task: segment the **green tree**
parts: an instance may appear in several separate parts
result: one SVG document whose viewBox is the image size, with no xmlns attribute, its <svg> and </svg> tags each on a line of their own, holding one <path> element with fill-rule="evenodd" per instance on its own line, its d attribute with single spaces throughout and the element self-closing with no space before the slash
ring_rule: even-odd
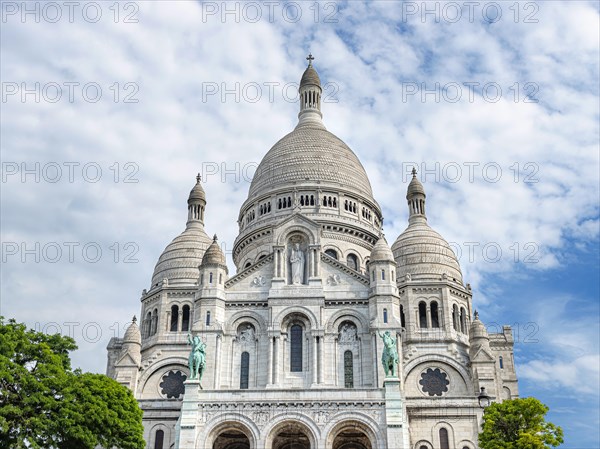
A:
<svg viewBox="0 0 600 449">
<path fill-rule="evenodd" d="M 493 403 L 485 409 L 483 420 L 483 429 L 479 436 L 479 444 L 482 449 L 548 449 L 563 443 L 563 432 L 561 428 L 545 420 L 545 416 L 548 411 L 548 407 L 535 398 L 524 398 L 522 399 L 506 400 L 501 403 Z"/>
<path fill-rule="evenodd" d="M 11 319 L 7 322 L 0 316 L 0 447 L 16 449 L 93 449 L 99 445 L 106 448 L 142 449 L 146 446 L 143 437 L 142 412 L 130 390 L 104 375 L 72 371 L 69 352 L 78 349 L 73 339 L 59 335 L 49 335 L 31 330 L 27 330 L 26 326 Z"/>
</svg>

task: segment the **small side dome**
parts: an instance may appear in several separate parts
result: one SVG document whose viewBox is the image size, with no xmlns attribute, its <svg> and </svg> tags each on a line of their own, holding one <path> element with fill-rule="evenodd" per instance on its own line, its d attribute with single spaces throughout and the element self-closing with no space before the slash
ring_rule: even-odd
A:
<svg viewBox="0 0 600 449">
<path fill-rule="evenodd" d="M 222 251 L 218 243 L 216 233 L 213 238 L 213 242 L 211 244 L 207 249 L 203 256 L 201 266 L 210 265 L 208 264 L 217 265 L 226 265 L 226 261 L 225 256 Z"/>
<path fill-rule="evenodd" d="M 377 242 L 373 248 L 371 254 L 370 259 L 370 263 L 379 261 L 390 262 L 394 262 L 394 257 L 392 251 L 389 246 L 384 236 L 382 236 Z"/>
<path fill-rule="evenodd" d="M 472 341 L 479 338 L 488 339 L 489 341 L 489 335 L 485 326 L 479 319 L 479 315 L 476 310 L 474 313 L 474 318 L 470 326 L 469 336 Z"/>
<path fill-rule="evenodd" d="M 124 344 L 129 343 L 133 343 L 141 345 L 141 333 L 138 325 L 137 324 L 137 318 L 134 316 L 131 323 L 124 334 L 123 341 Z"/>
<path fill-rule="evenodd" d="M 201 184 L 201 177 L 199 173 L 196 178 L 196 184 L 190 192 L 188 199 L 188 204 L 191 204 L 200 201 L 206 202 L 206 197 L 205 192 Z"/>
</svg>

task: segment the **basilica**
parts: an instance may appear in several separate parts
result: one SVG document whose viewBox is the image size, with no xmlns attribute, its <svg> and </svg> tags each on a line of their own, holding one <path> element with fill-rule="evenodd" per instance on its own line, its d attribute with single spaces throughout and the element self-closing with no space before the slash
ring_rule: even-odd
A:
<svg viewBox="0 0 600 449">
<path fill-rule="evenodd" d="M 476 449 L 483 411 L 481 398 L 497 401 L 518 397 L 511 327 L 504 326 L 501 333 L 488 333 L 472 306 L 472 291 L 448 242 L 428 224 L 425 190 L 415 170 L 406 190 L 407 227 L 390 246 L 383 234 L 381 208 L 373 196 L 370 180 L 355 153 L 323 124 L 321 83 L 311 57 L 299 85 L 300 110 L 296 127 L 269 150 L 260 163 L 238 215 L 239 232 L 232 249 L 236 273 L 230 273 L 216 234 L 213 238 L 204 227 L 205 214 L 210 212 L 210 204 L 199 176 L 187 199 L 186 229 L 169 243 L 157 261 L 149 288 L 143 290 L 139 324 L 134 320 L 122 338 L 112 338 L 108 346 L 107 374 L 132 390 L 142 409 L 148 449 Z M 203 352 L 198 374 L 189 372 L 192 345 Z"/>
</svg>

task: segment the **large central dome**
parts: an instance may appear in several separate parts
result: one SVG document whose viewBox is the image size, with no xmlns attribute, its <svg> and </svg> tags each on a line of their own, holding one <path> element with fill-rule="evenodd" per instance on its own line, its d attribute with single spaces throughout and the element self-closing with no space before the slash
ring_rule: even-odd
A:
<svg viewBox="0 0 600 449">
<path fill-rule="evenodd" d="M 372 189 L 366 171 L 356 155 L 342 140 L 327 130 L 323 123 L 321 110 L 322 90 L 319 76 L 312 64 L 313 57 L 309 54 L 309 63 L 301 79 L 299 89 L 300 108 L 297 127 L 272 146 L 258 166 L 249 189 L 248 197 L 241 207 L 238 220 L 240 232 L 234 244 L 233 259 L 239 269 L 248 267 L 273 251 L 271 237 L 272 229 L 295 214 L 299 214 L 321 227 L 323 250 L 335 258 L 351 258 L 353 266 L 364 266 L 373 246 L 380 237 L 382 221 L 381 209 L 373 197 Z"/>
<path fill-rule="evenodd" d="M 300 124 L 291 132 L 278 141 L 265 156 L 257 169 L 249 190 L 249 197 L 253 197 L 281 187 L 302 184 L 321 184 L 322 186 L 349 187 L 361 195 L 371 199 L 373 195 L 370 183 L 364 168 L 355 154 L 343 141 L 317 123 L 310 122 L 304 124 Z"/>
</svg>

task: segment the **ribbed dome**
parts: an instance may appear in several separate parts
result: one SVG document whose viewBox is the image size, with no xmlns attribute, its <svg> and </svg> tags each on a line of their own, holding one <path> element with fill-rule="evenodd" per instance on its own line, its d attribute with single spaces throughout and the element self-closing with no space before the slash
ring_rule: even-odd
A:
<svg viewBox="0 0 600 449">
<path fill-rule="evenodd" d="M 313 185 L 320 184 L 322 189 L 328 186 L 343 186 L 354 190 L 373 201 L 371 185 L 364 168 L 357 157 L 344 142 L 321 126 L 311 124 L 298 127 L 278 141 L 263 158 L 257 169 L 249 190 L 249 198 L 262 194 L 284 186 L 291 186 L 295 183 L 300 183 L 304 185 Z"/>
<path fill-rule="evenodd" d="M 489 335 L 485 326 L 479 319 L 477 311 L 475 311 L 475 315 L 473 320 L 470 326 L 469 333 L 470 339 L 472 340 L 480 338 L 489 339 Z"/>
<path fill-rule="evenodd" d="M 188 199 L 188 204 L 190 204 L 197 201 L 206 201 L 206 197 L 205 192 L 202 186 L 200 181 L 201 181 L 200 175 L 198 175 L 196 184 L 190 192 Z"/>
<path fill-rule="evenodd" d="M 320 79 L 318 73 L 314 68 L 311 63 L 305 71 L 302 76 L 300 84 L 300 87 L 307 85 L 313 85 L 320 86 Z"/>
<path fill-rule="evenodd" d="M 393 262 L 394 260 L 393 254 L 385 238 L 381 237 L 377 242 L 373 248 L 371 253 L 370 262 L 381 261 L 388 261 Z"/>
<path fill-rule="evenodd" d="M 191 223 L 186 230 L 173 240 L 165 249 L 161 255 L 155 267 L 152 279 L 152 287 L 161 282 L 166 277 L 170 284 L 193 284 L 197 282 L 199 274 L 198 267 L 202 261 L 203 254 L 212 241 L 205 232 L 201 225 L 197 223 Z"/>
<path fill-rule="evenodd" d="M 462 275 L 458 261 L 448 242 L 438 233 L 429 226 L 425 220 L 419 220 L 411 223 L 408 227 L 397 239 L 392 246 L 392 251 L 397 264 L 398 280 L 409 273 L 412 280 L 440 280 L 445 273 L 450 281 L 454 279 L 462 284 Z"/>
<path fill-rule="evenodd" d="M 135 315 L 132 322 L 127 329 L 124 335 L 123 339 L 123 343 L 134 343 L 141 344 L 141 333 L 136 321 Z"/>
<path fill-rule="evenodd" d="M 201 265 L 211 264 L 226 265 L 226 260 L 224 255 L 219 245 L 217 240 L 217 236 L 215 235 L 211 244 L 206 251 L 202 259 Z"/>
<path fill-rule="evenodd" d="M 425 196 L 425 192 L 424 188 L 422 184 L 417 177 L 413 173 L 413 177 L 411 180 L 407 189 L 407 199 L 411 196 L 416 194 L 420 194 Z"/>
</svg>

